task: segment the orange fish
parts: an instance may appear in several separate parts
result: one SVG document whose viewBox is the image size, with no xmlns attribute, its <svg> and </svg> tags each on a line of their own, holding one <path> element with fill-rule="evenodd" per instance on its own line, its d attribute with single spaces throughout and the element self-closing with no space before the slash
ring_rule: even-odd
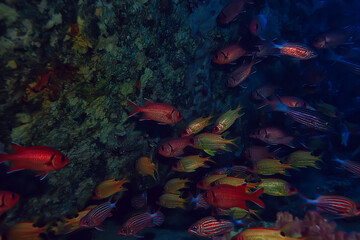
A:
<svg viewBox="0 0 360 240">
<path fill-rule="evenodd" d="M 97 206 L 98 205 L 91 205 L 84 210 L 77 213 L 76 217 L 72 218 L 70 218 L 64 217 L 64 222 L 58 222 L 56 227 L 53 228 L 53 231 L 54 229 L 56 235 L 61 235 L 70 233 L 75 231 L 79 229 L 83 229 L 85 227 L 80 227 L 80 220 L 88 214 L 90 210 Z"/>
<path fill-rule="evenodd" d="M 235 44 L 229 45 L 219 50 L 218 50 L 213 59 L 213 62 L 219 64 L 229 64 L 235 61 L 248 53 L 240 44 L 236 43 Z"/>
<path fill-rule="evenodd" d="M 176 138 L 168 140 L 168 141 L 161 145 L 158 151 L 159 154 L 165 157 L 178 157 L 184 154 L 184 149 L 188 146 L 192 146 L 192 144 L 190 141 L 191 138 L 189 137 L 183 137 L 181 138 Z"/>
<path fill-rule="evenodd" d="M 129 181 L 124 177 L 123 179 L 119 180 L 115 178 L 112 178 L 104 181 L 98 185 L 94 192 L 93 200 L 94 199 L 98 200 L 106 198 L 113 195 L 118 192 L 124 191 L 128 190 L 122 186 L 124 185 L 122 184 L 129 183 Z"/>
<path fill-rule="evenodd" d="M 218 24 L 223 25 L 229 23 L 234 20 L 237 15 L 245 11 L 244 6 L 247 3 L 252 3 L 255 1 L 253 0 L 233 0 L 221 10 L 220 14 L 218 15 L 216 21 L 217 19 Z"/>
<path fill-rule="evenodd" d="M 202 118 L 202 117 L 196 119 L 189 123 L 188 126 L 184 132 L 184 133 L 181 134 L 182 137 L 189 136 L 197 133 L 201 131 L 206 127 L 210 125 L 210 123 L 209 123 L 212 117 L 211 114 L 210 116 L 206 118 Z"/>
<path fill-rule="evenodd" d="M 138 159 L 136 164 L 136 168 L 139 174 L 143 176 L 148 176 L 148 175 L 153 177 L 156 182 L 158 175 L 157 165 L 151 161 L 151 158 L 144 156 Z"/>
<path fill-rule="evenodd" d="M 178 194 L 168 193 L 166 193 L 161 195 L 158 202 L 156 203 L 163 207 L 170 208 L 180 208 L 185 209 L 185 203 L 188 202 L 188 199 L 184 199 Z"/>
<path fill-rule="evenodd" d="M 187 179 L 173 178 L 175 179 L 171 179 L 165 184 L 164 189 L 166 193 L 179 194 L 180 194 L 180 192 L 179 190 L 184 188 L 188 188 L 189 187 L 185 184 L 191 182 Z"/>
<path fill-rule="evenodd" d="M 155 103 L 147 99 L 144 99 L 145 103 L 145 107 L 141 107 L 128 100 L 128 102 L 134 109 L 134 111 L 130 113 L 128 117 L 130 117 L 136 114 L 141 112 L 145 114 L 145 117 L 140 120 L 153 120 L 159 123 L 160 124 L 174 124 L 180 121 L 183 117 L 181 113 L 175 107 L 165 103 Z"/>
<path fill-rule="evenodd" d="M 20 198 L 18 194 L 7 191 L 0 191 L 0 216 L 4 213 L 6 212 L 15 206 L 19 199 Z"/>
<path fill-rule="evenodd" d="M 44 231 L 47 226 L 41 227 L 35 227 L 33 222 L 19 222 L 14 225 L 10 228 L 6 234 L 7 238 L 5 239 L 10 240 L 41 240 L 40 234 L 45 232 Z"/>
<path fill-rule="evenodd" d="M 177 167 L 172 167 L 172 170 L 180 172 L 193 172 L 198 168 L 203 167 L 208 168 L 209 166 L 205 164 L 205 162 L 209 162 L 216 163 L 208 157 L 206 157 L 204 158 L 197 155 L 190 155 L 192 156 L 187 156 L 179 160 L 176 166 Z"/>
</svg>

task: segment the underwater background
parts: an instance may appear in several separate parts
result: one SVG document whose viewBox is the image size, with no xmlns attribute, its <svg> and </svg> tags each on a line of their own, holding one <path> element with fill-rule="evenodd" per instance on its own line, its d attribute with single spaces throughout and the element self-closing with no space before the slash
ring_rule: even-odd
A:
<svg viewBox="0 0 360 240">
<path fill-rule="evenodd" d="M 146 239 L 254 239 L 247 235 L 235 238 L 242 230 L 254 228 L 263 239 L 300 239 L 304 237 L 327 240 L 360 239 L 360 163 L 358 159 L 360 155 L 360 0 L 253 0 L 100 0 L 96 1 L 2 0 L 0 6 L 0 161 L 5 163 L 0 165 L 0 232 L 4 239 L 135 239 L 141 235 Z M 24 147 L 45 146 L 60 152 L 69 159 L 61 168 L 49 171 L 45 178 L 35 176 L 38 170 L 30 166 L 11 168 L 15 161 L 5 156 L 17 149 L 12 142 Z M 218 188 L 223 197 L 229 194 L 223 186 L 234 184 L 240 188 L 243 184 L 254 187 L 243 192 L 242 197 L 265 191 L 260 197 L 265 206 L 246 200 L 249 207 L 240 218 L 228 209 L 219 209 L 209 196 Z M 96 206 L 109 202 L 117 204 L 109 208 L 99 228 L 80 226 L 80 219 Z M 215 215 L 215 225 L 227 220 L 226 225 L 217 226 L 224 232 L 200 234 L 188 229 L 199 220 Z M 119 237 L 119 229 L 137 213 L 147 213 L 152 216 L 140 225 L 145 227 Z M 342 213 L 336 199 L 321 203 L 318 196 L 342 196 L 354 204 Z M 203 180 L 214 175 L 239 179 L 222 185 L 220 176 L 204 187 Z M 275 189 L 259 186 L 266 179 L 280 179 L 282 185 Z M 287 229 L 275 238 L 267 238 L 266 232 L 259 232 L 260 227 L 267 229 Z M 18 194 L 19 198 L 9 209 L 5 191 Z M 154 221 L 154 215 L 160 211 L 164 215 L 159 222 Z M 111 187 L 99 185 L 108 179 L 113 179 Z M 113 193 L 102 196 L 97 192 L 100 188 Z M 201 128 L 195 127 L 193 120 L 200 120 Z M 201 156 L 184 162 L 185 156 Z M 198 132 L 185 134 L 186 128 Z M 213 128 L 223 127 L 219 133 Z M 135 116 L 127 117 L 138 110 Z"/>
</svg>

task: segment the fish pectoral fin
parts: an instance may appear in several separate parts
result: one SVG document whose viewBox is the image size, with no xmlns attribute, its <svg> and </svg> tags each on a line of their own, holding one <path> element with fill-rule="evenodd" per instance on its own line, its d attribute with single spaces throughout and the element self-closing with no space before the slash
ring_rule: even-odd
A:
<svg viewBox="0 0 360 240">
<path fill-rule="evenodd" d="M 204 153 L 205 152 L 210 155 L 213 156 L 214 156 L 216 151 L 208 149 L 204 149 Z"/>
<path fill-rule="evenodd" d="M 41 172 L 39 173 L 35 176 L 39 176 L 40 178 L 40 180 L 42 180 L 49 174 L 46 172 Z"/>
<path fill-rule="evenodd" d="M 22 170 L 24 170 L 24 168 L 14 165 L 16 164 L 11 164 L 9 170 L 8 168 L 7 174 Z"/>
<path fill-rule="evenodd" d="M 96 226 L 95 229 L 99 231 L 106 231 L 104 229 L 98 226 Z"/>
</svg>

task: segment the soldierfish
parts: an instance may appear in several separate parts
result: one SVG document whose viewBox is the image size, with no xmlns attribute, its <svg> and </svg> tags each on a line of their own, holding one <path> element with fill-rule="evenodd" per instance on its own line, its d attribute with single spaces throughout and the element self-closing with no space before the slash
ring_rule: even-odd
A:
<svg viewBox="0 0 360 240">
<path fill-rule="evenodd" d="M 181 138 L 174 138 L 169 140 L 163 144 L 159 147 L 158 152 L 159 154 L 165 157 L 178 157 L 184 154 L 184 149 L 188 146 L 192 146 L 191 139 L 190 137 L 183 137 Z"/>
<path fill-rule="evenodd" d="M 251 138 L 255 138 L 260 140 L 268 144 L 272 145 L 283 144 L 288 146 L 294 148 L 294 137 L 287 135 L 284 131 L 279 128 L 275 127 L 265 127 L 251 133 L 250 136 Z"/>
<path fill-rule="evenodd" d="M 224 47 L 217 51 L 213 59 L 211 60 L 215 63 L 220 64 L 229 64 L 235 61 L 241 57 L 249 53 L 238 43 L 236 43 Z"/>
<path fill-rule="evenodd" d="M 189 123 L 187 128 L 185 130 L 181 135 L 182 137 L 189 136 L 195 134 L 196 134 L 201 131 L 206 127 L 210 125 L 210 121 L 213 116 L 212 117 L 211 115 L 206 118 L 203 118 L 201 117 L 194 120 Z"/>
<path fill-rule="evenodd" d="M 153 120 L 159 123 L 160 124 L 174 124 L 180 121 L 183 117 L 179 110 L 175 108 L 175 107 L 165 103 L 155 103 L 147 99 L 144 99 L 145 103 L 145 106 L 143 107 L 138 106 L 129 100 L 128 99 L 128 103 L 134 108 L 134 111 L 130 113 L 128 117 L 130 117 L 136 114 L 141 112 L 144 113 L 145 117 L 140 120 Z"/>
<path fill-rule="evenodd" d="M 12 147 L 15 152 L 14 154 L 4 154 L 0 153 L 0 162 L 9 162 L 10 168 L 7 173 L 25 169 L 36 171 L 39 173 L 41 180 L 45 178 L 48 172 L 58 170 L 62 168 L 69 163 L 69 159 L 65 155 L 59 151 L 46 146 L 42 146 L 24 147 L 16 144 L 12 144 Z"/>
<path fill-rule="evenodd" d="M 257 63 L 261 61 L 260 60 L 256 60 L 255 54 L 251 61 L 247 63 L 244 61 L 242 65 L 239 67 L 233 72 L 231 74 L 227 82 L 227 87 L 231 88 L 235 87 L 239 85 L 247 79 L 249 75 L 255 72 L 252 67 Z"/>
<path fill-rule="evenodd" d="M 152 214 L 150 212 L 146 211 L 146 212 L 136 214 L 129 218 L 119 229 L 117 233 L 118 235 L 125 236 L 129 236 L 142 237 L 137 235 L 138 233 L 147 227 L 158 226 L 159 226 L 164 222 L 164 218 L 165 218 L 164 214 L 159 211 L 156 212 Z"/>
<path fill-rule="evenodd" d="M 20 198 L 18 194 L 8 191 L 0 191 L 0 216 L 4 213 L 11 209 L 15 206 L 19 199 Z"/>
<path fill-rule="evenodd" d="M 246 184 L 241 185 L 237 187 L 229 185 L 222 184 L 213 187 L 206 191 L 204 197 L 208 204 L 212 206 L 224 209 L 228 209 L 234 207 L 239 207 L 246 210 L 250 209 L 246 206 L 246 201 L 251 201 L 264 209 L 265 205 L 258 197 L 263 193 L 264 189 L 259 189 L 253 193 L 247 193 L 247 188 Z"/>
<path fill-rule="evenodd" d="M 278 89 L 278 87 L 274 85 L 270 84 L 266 84 L 258 88 L 251 93 L 251 98 L 254 100 L 262 100 L 262 101 L 266 99 L 274 94 L 276 89 Z"/>
<path fill-rule="evenodd" d="M 219 134 L 221 134 L 231 127 L 235 121 L 239 118 L 245 114 L 243 113 L 239 113 L 239 111 L 243 108 L 240 106 L 239 105 L 236 109 L 232 110 L 231 109 L 221 115 L 216 121 L 215 126 L 213 129 L 212 133 Z"/>
<path fill-rule="evenodd" d="M 223 25 L 228 23 L 235 19 L 236 16 L 242 12 L 244 12 L 245 11 L 244 6 L 247 3 L 252 3 L 255 1 L 253 0 L 232 0 L 229 4 L 224 7 L 217 17 L 216 21 L 217 19 L 218 24 Z"/>
<path fill-rule="evenodd" d="M 228 145 L 232 145 L 238 147 L 235 143 L 236 139 L 238 138 L 232 139 L 226 139 L 221 135 L 210 133 L 201 133 L 203 134 L 196 135 L 193 139 L 193 147 L 204 151 L 209 154 L 209 155 L 214 156 L 216 151 L 219 150 L 232 151 L 226 146 Z"/>
</svg>

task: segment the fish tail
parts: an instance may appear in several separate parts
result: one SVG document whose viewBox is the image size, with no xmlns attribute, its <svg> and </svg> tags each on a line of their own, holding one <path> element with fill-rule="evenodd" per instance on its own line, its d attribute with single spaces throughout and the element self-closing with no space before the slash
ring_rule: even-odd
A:
<svg viewBox="0 0 360 240">
<path fill-rule="evenodd" d="M 300 196 L 305 202 L 305 203 L 301 205 L 301 207 L 305 205 L 312 204 L 316 205 L 316 200 L 312 200 L 304 196 L 302 193 L 298 192 L 298 196 Z"/>
<path fill-rule="evenodd" d="M 128 115 L 128 119 L 129 118 L 138 113 L 142 111 L 142 108 L 134 103 L 128 99 L 127 101 L 129 105 L 133 108 L 133 111 Z"/>
<path fill-rule="evenodd" d="M 227 140 L 228 142 L 227 143 L 232 145 L 238 148 L 240 148 L 235 142 L 241 137 L 237 137 L 237 138 Z"/>
<path fill-rule="evenodd" d="M 259 196 L 264 192 L 264 188 L 260 188 L 250 195 L 251 197 L 251 199 L 248 199 L 258 205 L 259 207 L 264 208 L 265 206 L 264 202 L 263 201 L 259 199 Z"/>
<path fill-rule="evenodd" d="M 253 215 L 260 220 L 262 220 L 262 218 L 258 215 L 260 212 L 260 210 L 255 210 L 249 209 L 249 212 L 252 216 Z"/>
</svg>

